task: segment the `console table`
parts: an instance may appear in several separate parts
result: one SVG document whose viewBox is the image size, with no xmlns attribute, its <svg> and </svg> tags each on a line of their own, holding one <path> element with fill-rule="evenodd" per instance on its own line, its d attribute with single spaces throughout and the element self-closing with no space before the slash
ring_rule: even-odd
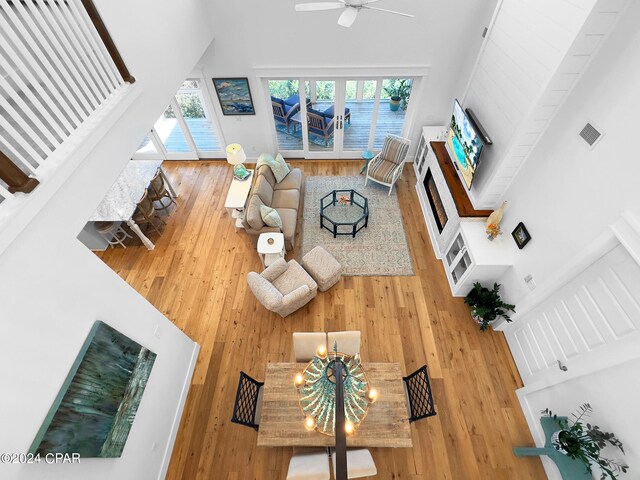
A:
<svg viewBox="0 0 640 480">
<path fill-rule="evenodd" d="M 515 447 L 513 449 L 515 455 L 520 457 L 545 455 L 555 462 L 562 476 L 563 480 L 592 480 L 592 476 L 581 461 L 572 459 L 557 450 L 551 443 L 551 437 L 553 433 L 561 429 L 559 422 L 551 417 L 547 416 L 539 418 L 545 435 L 545 446 L 541 448 Z M 566 416 L 557 418 L 566 420 Z"/>
<path fill-rule="evenodd" d="M 242 221 L 244 208 L 252 185 L 254 170 L 248 170 L 249 174 L 246 179 L 240 180 L 233 178 L 231 182 L 225 202 L 225 207 L 234 223 L 234 227 L 236 231 L 243 228 Z"/>
</svg>

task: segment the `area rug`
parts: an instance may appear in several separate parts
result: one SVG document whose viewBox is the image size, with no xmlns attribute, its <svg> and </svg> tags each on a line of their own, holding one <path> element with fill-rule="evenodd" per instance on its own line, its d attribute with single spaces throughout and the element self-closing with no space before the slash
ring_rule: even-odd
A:
<svg viewBox="0 0 640 480">
<path fill-rule="evenodd" d="M 302 256 L 319 244 L 332 254 L 344 267 L 344 276 L 403 276 L 414 275 L 410 251 L 406 238 L 400 207 L 395 191 L 389 197 L 388 188 L 370 181 L 368 186 L 364 186 L 365 176 L 312 176 L 306 178 L 304 190 L 304 206 L 302 232 Z M 368 226 L 359 231 L 354 238 L 350 236 L 339 236 L 335 239 L 330 231 L 320 228 L 320 199 L 332 191 L 339 189 L 353 189 L 367 198 L 370 212 Z"/>
</svg>

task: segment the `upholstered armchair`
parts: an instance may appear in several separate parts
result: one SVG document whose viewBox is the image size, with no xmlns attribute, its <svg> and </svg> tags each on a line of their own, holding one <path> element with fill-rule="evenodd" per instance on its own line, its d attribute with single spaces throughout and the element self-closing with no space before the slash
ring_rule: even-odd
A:
<svg viewBox="0 0 640 480">
<path fill-rule="evenodd" d="M 385 139 L 384 145 L 382 151 L 372 158 L 367 167 L 365 185 L 370 180 L 389 187 L 389 195 L 391 194 L 394 184 L 401 176 L 404 164 L 404 160 L 406 156 L 411 142 L 407 139 L 394 135 L 388 134 Z"/>
<path fill-rule="evenodd" d="M 285 317 L 302 307 L 317 295 L 317 284 L 309 274 L 294 260 L 287 261 L 283 259 L 278 259 L 260 274 L 253 272 L 249 272 L 247 278 L 248 285 L 260 303 L 269 310 L 278 313 L 281 317 Z"/>
</svg>

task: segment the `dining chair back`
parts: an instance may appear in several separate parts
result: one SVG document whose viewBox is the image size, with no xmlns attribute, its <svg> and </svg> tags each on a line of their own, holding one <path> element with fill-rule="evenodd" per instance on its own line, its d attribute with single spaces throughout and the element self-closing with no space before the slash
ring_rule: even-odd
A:
<svg viewBox="0 0 640 480">
<path fill-rule="evenodd" d="M 138 203 L 136 210 L 133 215 L 134 222 L 140 226 L 149 225 L 159 234 L 161 233 L 157 226 L 153 220 L 157 219 L 161 225 L 165 225 L 165 223 L 158 215 L 151 200 L 148 189 L 147 189 Z"/>
<path fill-rule="evenodd" d="M 164 176 L 160 167 L 159 167 L 156 173 L 150 182 L 148 190 L 149 194 L 149 198 L 154 205 L 155 210 L 162 211 L 166 210 L 173 204 L 177 204 L 169 192 Z M 165 204 L 163 200 L 168 198 L 169 202 Z M 156 201 L 161 206 L 155 206 Z"/>
<path fill-rule="evenodd" d="M 377 469 L 372 456 L 369 450 L 365 448 L 352 449 L 347 449 L 347 479 L 353 479 L 365 477 L 369 477 L 377 475 Z M 334 478 L 336 475 L 336 464 L 334 456 L 331 456 L 334 475 Z"/>
<path fill-rule="evenodd" d="M 259 382 L 254 379 L 241 370 L 231 422 L 247 426 L 258 430 L 261 412 L 262 401 L 263 382 Z"/>
<path fill-rule="evenodd" d="M 413 422 L 424 418 L 436 415 L 433 397 L 427 371 L 427 366 L 424 365 L 413 373 L 403 378 L 407 403 L 407 407 L 409 415 L 409 422 Z"/>
<path fill-rule="evenodd" d="M 354 355 L 360 353 L 361 331 L 343 331 L 341 332 L 329 332 L 327 335 L 327 348 L 329 352 L 334 352 L 334 347 L 337 343 L 337 351 L 349 355 Z"/>
<path fill-rule="evenodd" d="M 308 362 L 314 357 L 319 346 L 323 345 L 326 349 L 327 343 L 327 337 L 325 332 L 293 332 L 293 348 L 296 362 Z"/>
<path fill-rule="evenodd" d="M 330 480 L 330 473 L 329 461 L 326 448 L 296 448 L 291 458 L 288 469 L 286 480 Z"/>
<path fill-rule="evenodd" d="M 126 249 L 126 245 L 122 242 L 128 238 L 133 238 L 122 227 L 120 222 L 110 221 L 101 221 L 94 224 L 96 230 L 108 243 L 111 248 L 115 245 L 119 245 Z"/>
</svg>

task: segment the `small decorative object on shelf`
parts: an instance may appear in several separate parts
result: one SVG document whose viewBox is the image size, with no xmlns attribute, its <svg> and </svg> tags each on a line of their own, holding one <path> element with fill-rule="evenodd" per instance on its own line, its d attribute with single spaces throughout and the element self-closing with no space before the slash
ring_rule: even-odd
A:
<svg viewBox="0 0 640 480">
<path fill-rule="evenodd" d="M 512 235 L 519 249 L 521 249 L 531 240 L 531 236 L 525 226 L 521 221 L 513 231 Z"/>
<path fill-rule="evenodd" d="M 541 413 L 550 416 L 559 423 L 562 429 L 554 433 L 551 438 L 553 446 L 562 453 L 575 460 L 583 461 L 589 473 L 592 473 L 592 464 L 599 465 L 601 472 L 600 480 L 615 480 L 620 472 L 625 473 L 629 470 L 626 464 L 601 456 L 601 451 L 608 444 L 617 448 L 624 454 L 624 450 L 621 441 L 617 439 L 614 433 L 601 431 L 597 425 L 586 424 L 582 423 L 583 419 L 591 415 L 593 408 L 586 402 L 578 408 L 578 412 L 572 414 L 574 420 L 569 420 L 565 417 L 557 417 L 550 409 L 545 409 Z"/>
<path fill-rule="evenodd" d="M 482 286 L 479 282 L 475 282 L 473 288 L 464 299 L 465 303 L 471 306 L 471 316 L 479 325 L 482 331 L 486 330 L 493 321 L 500 317 L 504 318 L 507 322 L 511 322 L 509 311 L 515 312 L 515 305 L 505 303 L 501 298 L 499 292 L 500 284 L 495 283 L 491 290 Z"/>
<path fill-rule="evenodd" d="M 485 223 L 486 227 L 487 239 L 492 240 L 502 233 L 500 227 L 500 223 L 503 217 L 504 211 L 507 205 L 507 201 L 504 201 L 501 206 L 490 214 Z"/>
</svg>

